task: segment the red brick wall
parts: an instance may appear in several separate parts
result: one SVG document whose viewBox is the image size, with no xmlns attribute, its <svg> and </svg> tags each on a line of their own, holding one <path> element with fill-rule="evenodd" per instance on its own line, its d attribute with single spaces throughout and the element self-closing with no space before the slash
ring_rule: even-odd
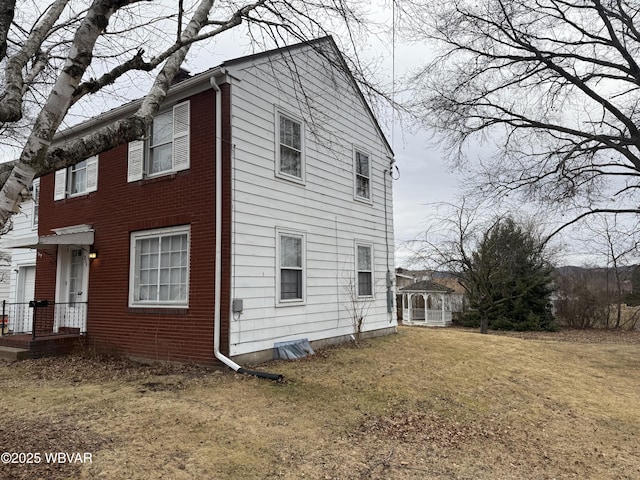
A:
<svg viewBox="0 0 640 480">
<path fill-rule="evenodd" d="M 100 257 L 90 262 L 88 300 L 87 333 L 89 342 L 129 355 L 161 360 L 191 361 L 203 363 L 213 362 L 214 269 L 215 251 L 215 91 L 209 90 L 191 97 L 191 152 L 190 169 L 163 177 L 131 183 L 127 183 L 127 144 L 103 153 L 99 156 L 98 190 L 82 197 L 53 201 L 54 175 L 49 175 L 41 179 L 39 234 L 50 234 L 51 229 L 81 224 L 91 224 L 95 230 L 95 245 Z M 191 225 L 189 309 L 141 309 L 128 307 L 129 289 L 130 242 L 131 232 L 180 225 Z M 225 234 L 223 262 L 222 341 L 223 351 L 228 351 L 228 314 L 230 283 L 230 191 L 225 191 L 223 226 Z M 37 262 L 36 298 L 55 299 L 56 256 L 55 251 L 41 254 Z M 231 187 L 230 148 L 228 143 L 224 147 L 224 191 Z M 223 130 L 227 136 L 230 132 L 230 118 L 227 106 Z M 224 92 L 228 99 L 230 87 L 225 84 Z"/>
</svg>

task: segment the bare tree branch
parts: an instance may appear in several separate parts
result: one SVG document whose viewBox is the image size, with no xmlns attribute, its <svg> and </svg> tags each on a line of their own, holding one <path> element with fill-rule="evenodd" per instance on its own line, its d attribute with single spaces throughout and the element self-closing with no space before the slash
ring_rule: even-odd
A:
<svg viewBox="0 0 640 480">
<path fill-rule="evenodd" d="M 59 17 L 66 6 L 69 0 L 56 0 L 48 10 L 39 23 L 31 32 L 24 45 L 18 52 L 7 59 L 5 74 L 6 91 L 0 98 L 0 122 L 14 122 L 20 119 L 22 115 L 22 110 L 23 90 L 24 80 L 22 76 L 22 71 L 31 57 L 35 55 L 39 50 L 42 43 Z"/>
<path fill-rule="evenodd" d="M 582 206 L 582 210 L 637 212 L 620 201 L 638 205 L 637 189 L 640 166 L 640 129 L 637 121 L 640 110 L 640 67 L 636 60 L 640 51 L 640 38 L 636 24 L 640 9 L 636 3 L 628 0 L 571 2 L 560 0 L 490 0 L 483 2 L 464 0 L 449 2 L 443 0 L 427 5 L 412 1 L 401 4 L 408 14 L 410 35 L 434 42 L 440 49 L 439 54 L 414 76 L 413 88 L 417 93 L 410 106 L 423 123 L 441 133 L 451 154 L 462 168 L 467 167 L 464 147 L 475 141 L 489 141 L 493 146 L 491 158 L 485 158 L 479 169 L 469 173 L 480 194 L 497 200 L 515 192 L 521 192 L 523 200 L 536 201 L 548 207 Z M 615 183 L 624 178 L 627 184 L 621 187 Z M 608 194 L 608 188 L 614 188 L 618 195 Z"/>
<path fill-rule="evenodd" d="M 3 64 L 5 69 L 0 86 L 0 143 L 21 147 L 19 159 L 0 165 L 0 226 L 4 223 L 16 209 L 22 192 L 34 178 L 68 166 L 144 135 L 166 96 L 172 80 L 193 44 L 212 38 L 243 23 L 263 29 L 277 42 L 285 37 L 307 40 L 325 32 L 323 21 L 338 18 L 345 25 L 361 25 L 359 18 L 345 0 L 334 0 L 327 4 L 313 0 L 248 0 L 244 2 L 216 2 L 212 0 L 181 0 L 174 6 L 151 4 L 150 0 L 95 0 L 81 10 L 67 0 L 52 0 L 45 10 L 22 14 L 17 22 L 5 24 L 11 15 L 13 3 L 0 0 L 0 35 L 6 35 L 6 41 L 0 43 L 6 54 Z M 54 136 L 67 119 L 71 106 L 117 82 L 126 74 L 133 72 L 155 72 L 154 82 L 133 115 L 106 125 L 81 137 L 70 138 L 51 147 Z"/>
</svg>

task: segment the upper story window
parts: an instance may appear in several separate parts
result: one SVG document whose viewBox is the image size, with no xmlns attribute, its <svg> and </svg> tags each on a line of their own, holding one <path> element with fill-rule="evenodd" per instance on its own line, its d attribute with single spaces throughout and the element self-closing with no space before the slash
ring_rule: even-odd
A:
<svg viewBox="0 0 640 480">
<path fill-rule="evenodd" d="M 39 205 L 40 182 L 40 178 L 33 180 L 32 186 L 32 190 L 31 195 L 33 204 L 32 217 L 31 216 L 32 224 L 32 228 L 36 230 L 38 225 Z"/>
<path fill-rule="evenodd" d="M 98 157 L 94 156 L 80 162 L 67 168 L 61 169 L 55 172 L 54 200 L 60 200 L 69 197 L 84 195 L 97 190 L 98 168 Z"/>
<path fill-rule="evenodd" d="M 372 253 L 373 249 L 372 245 L 358 244 L 356 246 L 356 254 L 357 258 L 356 262 L 357 270 L 357 289 L 358 297 L 367 297 L 373 295 L 373 272 Z"/>
<path fill-rule="evenodd" d="M 281 177 L 300 182 L 304 181 L 305 167 L 304 142 L 304 125 L 302 121 L 286 114 L 277 111 L 276 120 L 276 174 Z"/>
<path fill-rule="evenodd" d="M 369 155 L 358 150 L 355 150 L 354 167 L 355 176 L 354 180 L 355 198 L 360 200 L 371 201 L 371 164 Z"/>
<path fill-rule="evenodd" d="M 176 105 L 171 109 L 158 114 L 154 119 L 147 138 L 143 140 L 129 142 L 128 155 L 128 181 L 133 182 L 145 178 L 169 174 L 190 168 L 190 103 L 187 101 Z"/>
<path fill-rule="evenodd" d="M 130 297 L 129 306 L 144 306 L 188 307 L 189 269 L 189 244 L 190 230 L 189 226 L 182 226 L 155 230 L 137 232 L 131 233 Z"/>
<path fill-rule="evenodd" d="M 75 195 L 80 194 L 86 192 L 87 186 L 87 162 L 88 161 L 84 160 L 75 165 L 69 167 L 68 176 L 69 183 L 68 188 L 70 195 Z"/>
<path fill-rule="evenodd" d="M 304 234 L 287 232 L 277 232 L 277 250 L 278 266 L 277 270 L 278 300 L 279 304 L 292 303 L 299 303 L 304 301 L 305 275 L 304 257 L 305 241 Z"/>
</svg>

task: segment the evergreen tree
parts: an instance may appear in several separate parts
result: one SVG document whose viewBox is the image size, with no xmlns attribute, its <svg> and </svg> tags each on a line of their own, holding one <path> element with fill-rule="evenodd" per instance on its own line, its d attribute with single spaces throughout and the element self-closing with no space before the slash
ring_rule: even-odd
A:
<svg viewBox="0 0 640 480">
<path fill-rule="evenodd" d="M 467 325 L 480 326 L 482 332 L 486 333 L 487 328 L 514 330 L 549 330 L 555 328 L 550 307 L 550 295 L 552 291 L 552 267 L 546 257 L 544 247 L 533 230 L 518 224 L 511 218 L 505 218 L 497 221 L 485 232 L 476 250 L 472 254 L 469 262 L 465 265 L 461 281 L 469 296 L 471 311 L 464 320 Z"/>
</svg>

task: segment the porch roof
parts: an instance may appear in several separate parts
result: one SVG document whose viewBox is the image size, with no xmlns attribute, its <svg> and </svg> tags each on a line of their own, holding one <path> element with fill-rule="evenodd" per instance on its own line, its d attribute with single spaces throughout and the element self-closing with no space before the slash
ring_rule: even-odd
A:
<svg viewBox="0 0 640 480">
<path fill-rule="evenodd" d="M 94 245 L 94 229 L 64 233 L 60 232 L 48 235 L 42 235 L 38 236 L 34 235 L 8 241 L 3 245 L 7 248 L 28 248 L 43 249 L 52 248 L 61 245 Z"/>
<path fill-rule="evenodd" d="M 455 291 L 450 288 L 429 280 L 422 280 L 400 289 L 401 292 L 427 292 L 448 293 L 452 293 Z"/>
</svg>

